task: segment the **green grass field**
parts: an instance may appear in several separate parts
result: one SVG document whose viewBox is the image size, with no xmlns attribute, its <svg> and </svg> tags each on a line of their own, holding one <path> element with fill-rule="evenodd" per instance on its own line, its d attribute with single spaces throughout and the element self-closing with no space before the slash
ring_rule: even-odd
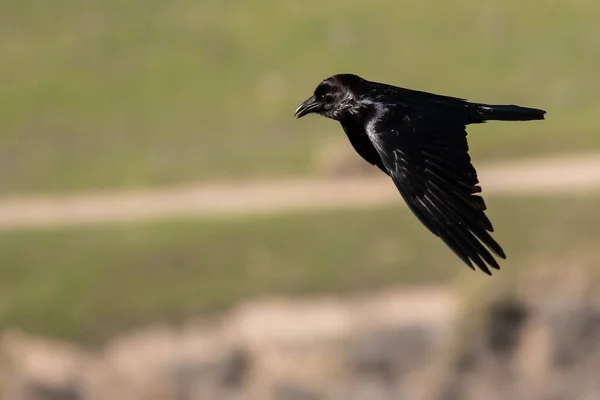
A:
<svg viewBox="0 0 600 400">
<path fill-rule="evenodd" d="M 497 2 L 473 0 L 446 2 L 337 1 L 317 2 L 174 0 L 169 2 L 105 0 L 101 2 L 62 0 L 52 2 L 5 0 L 0 18 L 0 74 L 3 78 L 0 97 L 0 192 L 56 191 L 165 184 L 192 180 L 316 173 L 313 164 L 314 152 L 321 141 L 342 133 L 335 123 L 315 118 L 297 121 L 291 116 L 296 105 L 307 97 L 320 79 L 337 72 L 355 72 L 371 79 L 493 103 L 515 103 L 548 109 L 548 121 L 541 123 L 497 123 L 471 129 L 471 141 L 476 159 L 556 152 L 600 147 L 598 111 L 600 107 L 600 82 L 596 76 L 600 66 L 600 5 L 591 1 L 570 2 L 551 0 L 543 5 L 534 0 Z"/>
<path fill-rule="evenodd" d="M 206 312 L 218 311 L 243 299 L 272 294 L 301 295 L 319 293 L 347 293 L 407 284 L 446 282 L 467 277 L 472 282 L 498 282 L 533 265 L 560 265 L 566 260 L 594 267 L 598 261 L 597 244 L 600 237 L 600 199 L 496 199 L 489 201 L 490 215 L 496 226 L 496 236 L 510 257 L 502 263 L 503 269 L 492 277 L 470 271 L 438 240 L 427 232 L 405 208 L 395 207 L 373 210 L 361 210 L 285 215 L 226 221 L 207 221 L 203 220 L 143 223 L 104 227 L 52 230 L 13 231 L 0 233 L 0 329 L 16 326 L 37 333 L 92 343 L 123 330 L 153 321 L 177 321 Z"/>
</svg>

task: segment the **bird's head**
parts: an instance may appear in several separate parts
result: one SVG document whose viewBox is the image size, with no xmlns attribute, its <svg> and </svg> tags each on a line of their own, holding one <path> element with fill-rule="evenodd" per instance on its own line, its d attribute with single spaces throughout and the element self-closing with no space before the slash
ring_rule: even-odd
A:
<svg viewBox="0 0 600 400">
<path fill-rule="evenodd" d="M 339 74 L 330 77 L 322 81 L 316 88 L 313 95 L 296 108 L 294 115 L 299 118 L 311 113 L 315 113 L 335 120 L 339 120 L 353 111 L 356 104 L 354 92 L 354 89 L 363 82 L 363 79 L 355 75 L 349 74 Z"/>
</svg>

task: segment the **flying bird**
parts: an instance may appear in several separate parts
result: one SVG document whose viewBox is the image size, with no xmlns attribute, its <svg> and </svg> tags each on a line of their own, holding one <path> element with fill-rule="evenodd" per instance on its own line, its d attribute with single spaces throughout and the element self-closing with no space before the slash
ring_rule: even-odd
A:
<svg viewBox="0 0 600 400">
<path fill-rule="evenodd" d="M 391 178 L 410 209 L 427 229 L 437 236 L 465 263 L 475 271 L 473 264 L 490 276 L 490 268 L 501 269 L 492 252 L 502 259 L 506 258 L 503 248 L 492 238 L 493 225 L 485 214 L 486 206 L 483 198 L 479 195 L 481 188 L 468 151 L 466 125 L 485 122 L 489 120 L 510 121 L 544 120 L 545 110 L 509 105 L 491 105 L 469 102 L 464 99 L 419 91 L 366 80 L 354 74 L 338 74 L 323 80 L 316 88 L 313 95 L 296 108 L 294 115 L 299 118 L 313 112 L 339 122 L 356 152 L 368 162 L 376 166 Z"/>
</svg>

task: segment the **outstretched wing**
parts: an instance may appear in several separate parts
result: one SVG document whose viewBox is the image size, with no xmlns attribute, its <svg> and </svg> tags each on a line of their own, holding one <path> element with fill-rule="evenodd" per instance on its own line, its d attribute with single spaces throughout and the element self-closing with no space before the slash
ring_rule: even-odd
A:
<svg viewBox="0 0 600 400">
<path fill-rule="evenodd" d="M 476 171 L 471 163 L 466 136 L 466 117 L 461 107 L 447 107 L 437 104 L 403 105 L 397 104 L 375 105 L 373 117 L 366 127 L 367 133 L 399 191 L 411 210 L 429 230 L 439 237 L 472 269 L 474 264 L 487 274 L 491 274 L 488 266 L 499 270 L 499 266 L 488 248 L 502 258 L 506 258 L 501 246 L 488 234 L 493 231 L 493 226 L 485 214 L 486 206 L 482 197 L 477 194 L 481 191 Z"/>
</svg>

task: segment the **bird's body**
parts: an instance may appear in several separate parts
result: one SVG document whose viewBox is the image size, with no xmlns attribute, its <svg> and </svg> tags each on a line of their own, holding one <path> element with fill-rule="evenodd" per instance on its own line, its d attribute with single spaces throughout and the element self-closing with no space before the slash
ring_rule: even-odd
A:
<svg viewBox="0 0 600 400">
<path fill-rule="evenodd" d="M 508 105 L 490 105 L 467 102 L 463 99 L 418 91 L 366 80 L 351 74 L 339 74 L 326 79 L 318 85 L 313 96 L 299 106 L 294 115 L 301 117 L 309 113 L 317 113 L 340 122 L 353 147 L 359 155 L 391 177 L 410 209 L 429 230 L 444 241 L 472 269 L 474 264 L 490 275 L 489 267 L 499 269 L 499 265 L 487 248 L 501 258 L 506 258 L 502 248 L 490 235 L 494 228 L 485 214 L 486 207 L 483 198 L 477 194 L 482 191 L 468 152 L 465 126 L 475 123 L 482 123 L 488 120 L 521 121 L 544 119 L 544 110 Z"/>
</svg>

